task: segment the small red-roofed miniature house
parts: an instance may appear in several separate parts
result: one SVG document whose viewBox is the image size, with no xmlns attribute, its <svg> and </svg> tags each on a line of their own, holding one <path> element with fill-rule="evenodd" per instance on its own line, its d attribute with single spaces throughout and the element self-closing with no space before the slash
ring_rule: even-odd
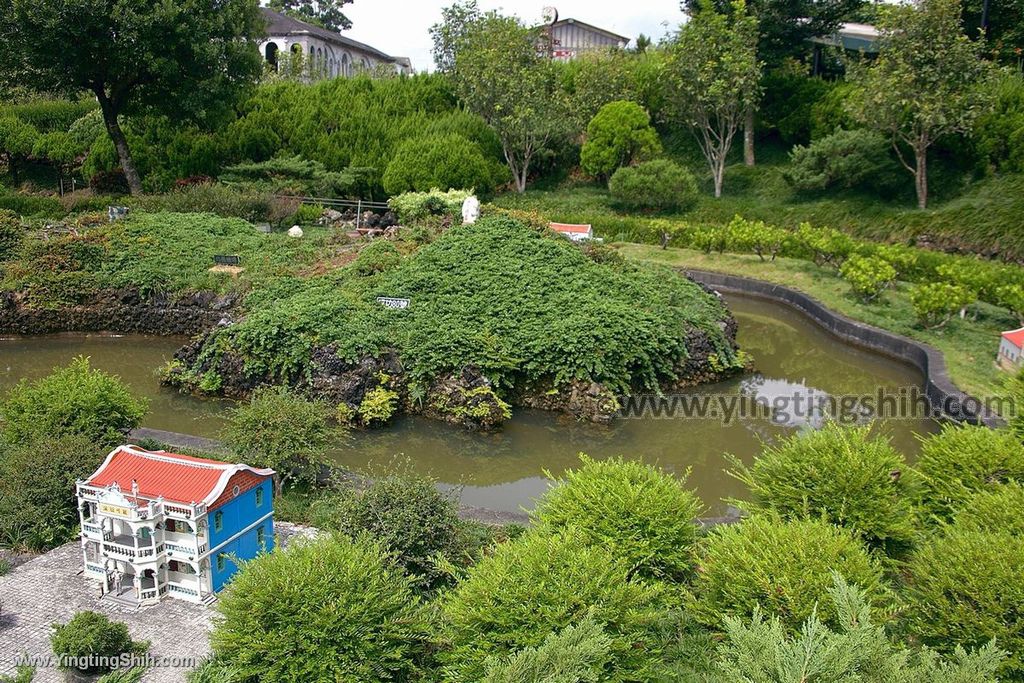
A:
<svg viewBox="0 0 1024 683">
<path fill-rule="evenodd" d="M 572 224 L 550 223 L 549 228 L 553 231 L 562 235 L 575 242 L 593 240 L 593 233 L 592 226 L 588 224 Z"/>
<path fill-rule="evenodd" d="M 165 597 L 209 603 L 237 569 L 235 561 L 250 559 L 273 548 L 272 470 L 124 445 L 113 450 L 95 473 L 77 485 L 85 575 L 100 582 L 102 596 L 134 605 L 153 604 Z"/>
<path fill-rule="evenodd" d="M 997 361 L 1002 368 L 1009 370 L 1016 370 L 1022 367 L 1023 362 L 1022 354 L 1024 354 L 1024 327 L 1016 330 L 1003 332 L 1001 336 L 1001 340 L 997 356 Z"/>
</svg>

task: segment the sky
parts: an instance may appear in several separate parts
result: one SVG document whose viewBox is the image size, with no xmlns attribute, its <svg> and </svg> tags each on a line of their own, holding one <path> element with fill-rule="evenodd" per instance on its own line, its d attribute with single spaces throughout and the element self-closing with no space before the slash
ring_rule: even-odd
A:
<svg viewBox="0 0 1024 683">
<path fill-rule="evenodd" d="M 429 27 L 440 20 L 442 8 L 451 4 L 453 0 L 356 0 L 344 8 L 354 27 L 343 33 L 348 37 L 371 45 L 391 55 L 411 57 L 415 70 L 433 70 Z M 667 26 L 677 26 L 684 18 L 677 0 L 566 0 L 480 0 L 479 4 L 482 10 L 496 9 L 503 13 L 516 15 L 528 23 L 539 23 L 545 6 L 556 7 L 560 18 L 574 18 L 632 38 L 642 33 L 657 39 L 665 34 Z"/>
</svg>

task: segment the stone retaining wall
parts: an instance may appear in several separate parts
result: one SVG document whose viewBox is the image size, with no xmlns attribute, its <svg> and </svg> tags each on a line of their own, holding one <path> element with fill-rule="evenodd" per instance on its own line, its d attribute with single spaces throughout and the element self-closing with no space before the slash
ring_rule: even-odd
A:
<svg viewBox="0 0 1024 683">
<path fill-rule="evenodd" d="M 682 269 L 686 275 L 697 282 L 726 293 L 731 292 L 784 304 L 801 312 L 832 334 L 847 343 L 862 347 L 908 363 L 919 370 L 925 379 L 925 391 L 932 405 L 954 420 L 995 427 L 1004 425 L 1004 421 L 996 415 L 987 412 L 979 401 L 959 390 L 949 377 L 943 355 L 932 346 L 857 321 L 835 312 L 804 293 L 774 283 L 716 272 Z"/>
</svg>

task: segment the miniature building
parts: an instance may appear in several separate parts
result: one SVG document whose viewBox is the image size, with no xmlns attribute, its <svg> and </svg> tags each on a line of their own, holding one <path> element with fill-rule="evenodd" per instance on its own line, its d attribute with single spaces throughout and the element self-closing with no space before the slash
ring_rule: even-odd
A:
<svg viewBox="0 0 1024 683">
<path fill-rule="evenodd" d="M 134 605 L 152 604 L 169 597 L 208 604 L 237 570 L 236 561 L 250 559 L 273 548 L 272 477 L 275 471 L 123 445 L 113 450 L 95 473 L 77 485 L 85 575 L 99 582 L 102 596 Z"/>
<path fill-rule="evenodd" d="M 557 14 L 554 22 L 550 24 L 549 31 L 551 46 L 551 58 L 562 61 L 569 61 L 585 53 L 606 50 L 625 48 L 630 43 L 630 38 L 615 33 L 572 18 L 557 20 Z"/>
<path fill-rule="evenodd" d="M 575 224 L 549 223 L 549 228 L 553 231 L 562 235 L 575 242 L 585 241 L 593 239 L 593 235 L 592 226 L 588 224 L 579 225 Z"/>
<path fill-rule="evenodd" d="M 1022 355 L 1024 355 L 1024 327 L 1016 330 L 1003 332 L 1001 338 L 999 349 L 997 355 L 997 362 L 1003 368 L 1009 370 L 1016 370 L 1024 366 L 1024 362 L 1022 362 Z"/>
</svg>

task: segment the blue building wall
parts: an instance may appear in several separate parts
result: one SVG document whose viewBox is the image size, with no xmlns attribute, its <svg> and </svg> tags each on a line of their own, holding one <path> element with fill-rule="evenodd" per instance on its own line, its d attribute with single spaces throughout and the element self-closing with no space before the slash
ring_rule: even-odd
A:
<svg viewBox="0 0 1024 683">
<path fill-rule="evenodd" d="M 238 538 L 225 542 L 272 511 L 272 481 L 268 478 L 258 486 L 243 493 L 219 507 L 208 512 L 211 554 L 209 558 L 212 575 L 212 585 L 214 592 L 218 592 L 237 570 L 237 566 L 233 559 L 246 560 L 256 557 L 260 552 L 272 550 L 274 546 L 273 517 L 267 519 Z M 256 505 L 257 490 L 263 490 L 263 501 L 261 506 Z M 263 529 L 264 545 L 259 544 L 259 529 Z M 216 521 L 220 512 L 221 526 L 218 531 Z"/>
</svg>

